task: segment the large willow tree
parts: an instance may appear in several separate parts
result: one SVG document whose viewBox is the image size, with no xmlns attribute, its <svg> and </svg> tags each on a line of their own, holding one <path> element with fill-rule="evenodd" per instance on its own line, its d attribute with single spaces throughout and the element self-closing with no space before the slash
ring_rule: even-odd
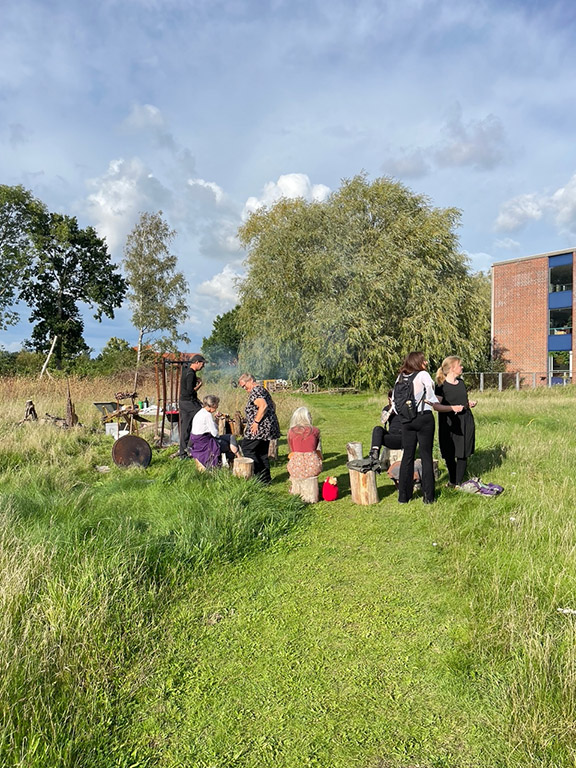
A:
<svg viewBox="0 0 576 768">
<path fill-rule="evenodd" d="M 254 212 L 238 233 L 247 252 L 247 275 L 240 287 L 239 326 L 242 332 L 241 362 L 260 376 L 284 375 L 296 379 L 320 374 L 325 383 L 377 388 L 390 384 L 404 354 L 422 348 L 433 366 L 449 354 L 460 354 L 469 369 L 486 359 L 490 338 L 490 290 L 486 276 L 471 273 L 467 259 L 460 251 L 455 230 L 459 222 L 459 210 L 434 208 L 426 197 L 415 194 L 398 182 L 384 177 L 369 182 L 363 174 L 343 182 L 325 203 L 283 199 L 271 207 Z"/>
</svg>

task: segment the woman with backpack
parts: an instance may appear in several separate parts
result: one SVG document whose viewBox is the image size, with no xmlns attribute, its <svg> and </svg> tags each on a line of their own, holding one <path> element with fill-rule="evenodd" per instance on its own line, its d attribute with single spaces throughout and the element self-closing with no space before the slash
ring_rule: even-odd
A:
<svg viewBox="0 0 576 768">
<path fill-rule="evenodd" d="M 437 372 L 435 393 L 441 403 L 449 405 L 463 405 L 463 410 L 459 413 L 439 413 L 439 446 L 449 474 L 449 487 L 459 488 L 463 483 L 467 465 L 467 458 L 473 454 L 475 449 L 475 423 L 471 409 L 476 406 L 476 401 L 469 401 L 465 384 L 461 377 L 463 370 L 460 357 L 450 356 L 445 358 Z"/>
<path fill-rule="evenodd" d="M 400 369 L 393 392 L 393 406 L 400 419 L 402 427 L 402 444 L 404 451 L 401 464 L 398 487 L 399 491 L 398 499 L 399 503 L 408 503 L 412 497 L 414 481 L 414 464 L 416 447 L 419 446 L 422 469 L 422 485 L 423 503 L 430 504 L 435 502 L 435 483 L 432 457 L 435 426 L 433 411 L 460 413 L 463 409 L 463 405 L 442 405 L 435 394 L 434 383 L 426 368 L 428 363 L 423 353 L 415 350 L 407 355 Z"/>
</svg>

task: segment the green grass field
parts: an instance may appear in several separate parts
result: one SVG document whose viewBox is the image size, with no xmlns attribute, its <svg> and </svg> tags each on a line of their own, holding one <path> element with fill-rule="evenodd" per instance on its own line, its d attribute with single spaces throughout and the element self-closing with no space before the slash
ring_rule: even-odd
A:
<svg viewBox="0 0 576 768">
<path fill-rule="evenodd" d="M 282 441 L 270 489 L 220 473 L 200 476 L 192 465 L 155 452 L 150 468 L 97 473 L 95 466 L 111 463 L 111 444 L 82 403 L 88 427 L 63 433 L 46 425 L 14 426 L 25 399 L 0 422 L 0 694 L 1 716 L 0 765 L 42 768 L 55 766 L 193 768 L 257 767 L 398 768 L 568 766 L 575 765 L 576 583 L 573 458 L 576 451 L 574 389 L 481 394 L 476 412 L 477 452 L 470 463 L 471 472 L 506 486 L 501 498 L 480 498 L 444 488 L 445 473 L 438 483 L 439 502 L 428 507 L 417 497 L 408 505 L 398 505 L 389 479 L 379 477 L 380 504 L 369 507 L 351 505 L 344 447 L 349 440 L 368 441 L 382 404 L 380 397 L 365 395 L 287 397 L 279 404 L 284 424 L 291 409 L 305 400 L 322 432 L 325 475 L 339 476 L 340 500 L 306 507 L 287 493 L 286 448 Z M 46 410 L 63 409 L 46 391 Z M 107 398 L 82 392 L 86 402 Z"/>
</svg>

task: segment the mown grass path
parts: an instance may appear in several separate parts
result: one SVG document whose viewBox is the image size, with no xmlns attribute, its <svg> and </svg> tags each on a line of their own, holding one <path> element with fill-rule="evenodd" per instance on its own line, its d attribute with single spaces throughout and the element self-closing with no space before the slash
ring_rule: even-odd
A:
<svg viewBox="0 0 576 768">
<path fill-rule="evenodd" d="M 347 423 L 349 439 L 367 439 L 378 412 L 374 401 L 317 397 L 308 399 L 322 430 L 326 473 L 340 474 L 343 499 L 313 506 L 309 522 L 257 556 L 201 578 L 174 613 L 164 646 L 158 648 L 161 669 L 146 695 L 141 729 L 161 766 L 215 766 L 358 767 L 372 768 L 522 765 L 509 756 L 499 728 L 497 684 L 483 677 L 481 663 L 469 659 L 470 608 L 451 576 L 443 549 L 443 517 L 455 496 L 445 493 L 432 508 L 415 499 L 410 505 L 398 506 L 389 480 L 379 480 L 381 503 L 371 507 L 353 506 L 347 493 L 342 423 Z M 273 472 L 279 484 L 286 478 L 282 459 Z"/>
</svg>

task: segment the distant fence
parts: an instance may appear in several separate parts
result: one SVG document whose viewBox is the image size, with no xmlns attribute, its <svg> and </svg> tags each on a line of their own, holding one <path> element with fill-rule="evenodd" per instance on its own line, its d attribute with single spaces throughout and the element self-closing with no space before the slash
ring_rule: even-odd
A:
<svg viewBox="0 0 576 768">
<path fill-rule="evenodd" d="M 569 371 L 541 372 L 521 372 L 466 372 L 465 377 L 467 388 L 483 391 L 487 389 L 496 389 L 500 391 L 507 389 L 529 389 L 541 387 L 566 386 L 572 384 L 572 376 Z"/>
</svg>

